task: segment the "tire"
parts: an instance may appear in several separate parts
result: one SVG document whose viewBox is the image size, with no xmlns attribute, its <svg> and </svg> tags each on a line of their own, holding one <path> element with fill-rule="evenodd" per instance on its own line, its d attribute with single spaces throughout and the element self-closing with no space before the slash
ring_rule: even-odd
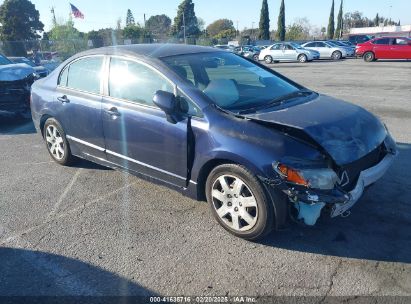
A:
<svg viewBox="0 0 411 304">
<path fill-rule="evenodd" d="M 298 56 L 298 61 L 301 63 L 306 63 L 308 61 L 308 57 L 304 54 L 302 54 Z"/>
<path fill-rule="evenodd" d="M 236 236 L 247 240 L 254 241 L 262 238 L 273 230 L 274 215 L 273 206 L 263 187 L 255 176 L 243 166 L 232 164 L 226 164 L 219 166 L 212 170 L 207 179 L 206 184 L 206 196 L 214 217 L 224 229 Z"/>
<path fill-rule="evenodd" d="M 342 59 L 342 53 L 340 51 L 336 51 L 332 53 L 332 59 L 334 60 L 338 60 Z"/>
<path fill-rule="evenodd" d="M 259 60 L 259 55 L 254 55 L 253 58 L 253 60 L 258 62 Z"/>
<path fill-rule="evenodd" d="M 375 56 L 373 52 L 366 52 L 363 56 L 365 62 L 371 62 L 375 61 L 376 57 L 375 59 Z"/>
<path fill-rule="evenodd" d="M 73 163 L 75 159 L 71 152 L 65 133 L 62 127 L 58 121 L 53 118 L 49 118 L 45 123 L 43 130 L 43 136 L 45 141 L 46 147 L 50 155 L 54 161 L 63 166 L 67 166 Z"/>
<path fill-rule="evenodd" d="M 270 64 L 273 62 L 273 58 L 272 57 L 268 55 L 269 56 L 265 56 L 264 59 L 265 63 Z"/>
</svg>

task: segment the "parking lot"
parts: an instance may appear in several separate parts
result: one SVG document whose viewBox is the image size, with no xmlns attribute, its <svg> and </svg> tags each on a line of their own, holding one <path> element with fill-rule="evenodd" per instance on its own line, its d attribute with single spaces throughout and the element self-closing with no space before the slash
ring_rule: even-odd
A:
<svg viewBox="0 0 411 304">
<path fill-rule="evenodd" d="M 317 296 L 318 303 L 326 296 L 391 295 L 411 295 L 411 61 L 366 63 L 361 60 L 349 59 L 338 62 L 322 61 L 310 63 L 285 63 L 269 65 L 275 70 L 313 90 L 361 105 L 382 118 L 398 142 L 400 155 L 386 176 L 365 193 L 348 218 L 322 218 L 314 228 L 307 228 L 291 223 L 283 230 L 272 234 L 264 242 L 252 243 L 236 238 L 223 230 L 213 218 L 207 204 L 191 200 L 173 191 L 124 173 L 107 169 L 84 161 L 71 168 L 62 167 L 51 161 L 43 142 L 30 121 L 17 121 L 10 117 L 0 117 L 0 295 L 140 295 L 155 294 L 167 296 L 186 295 L 250 296 L 285 295 Z"/>
</svg>

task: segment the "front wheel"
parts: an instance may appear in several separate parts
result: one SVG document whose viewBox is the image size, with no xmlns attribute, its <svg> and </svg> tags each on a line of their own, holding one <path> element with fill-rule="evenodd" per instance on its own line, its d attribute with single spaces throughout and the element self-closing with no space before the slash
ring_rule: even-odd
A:
<svg viewBox="0 0 411 304">
<path fill-rule="evenodd" d="M 264 61 L 266 62 L 264 63 L 271 64 L 273 62 L 273 58 L 270 56 L 265 56 Z"/>
<path fill-rule="evenodd" d="M 375 61 L 375 57 L 374 53 L 370 52 L 366 52 L 364 55 L 364 61 L 369 62 L 371 62 Z"/>
<path fill-rule="evenodd" d="M 274 214 L 272 205 L 269 198 L 258 180 L 252 173 L 242 166 L 231 164 L 217 166 L 210 174 L 206 183 L 206 195 L 214 216 L 223 228 L 238 237 L 253 241 L 260 239 L 272 231 Z"/>
<path fill-rule="evenodd" d="M 54 161 L 64 166 L 69 165 L 74 161 L 74 157 L 71 152 L 65 133 L 62 127 L 58 121 L 53 118 L 49 118 L 46 122 L 44 126 L 44 137 L 47 149 L 50 155 Z"/>
<path fill-rule="evenodd" d="M 300 56 L 299 54 L 298 60 L 300 63 L 304 63 L 308 61 L 308 59 L 306 55 L 305 54 L 301 54 Z"/>
<path fill-rule="evenodd" d="M 258 62 L 259 60 L 259 55 L 254 55 L 253 58 L 253 60 Z"/>
<path fill-rule="evenodd" d="M 333 51 L 332 58 L 334 60 L 340 60 L 342 57 L 342 53 L 339 51 L 335 51 L 334 53 Z"/>
</svg>

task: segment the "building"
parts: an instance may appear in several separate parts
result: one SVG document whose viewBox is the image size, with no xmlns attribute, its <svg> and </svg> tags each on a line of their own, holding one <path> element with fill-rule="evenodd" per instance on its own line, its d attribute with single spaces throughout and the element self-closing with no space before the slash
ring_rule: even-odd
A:
<svg viewBox="0 0 411 304">
<path fill-rule="evenodd" d="M 349 36 L 358 35 L 365 35 L 377 37 L 388 36 L 390 36 L 411 37 L 411 25 L 405 25 L 401 26 L 384 26 L 374 27 L 354 28 L 350 29 L 350 31 Z"/>
</svg>

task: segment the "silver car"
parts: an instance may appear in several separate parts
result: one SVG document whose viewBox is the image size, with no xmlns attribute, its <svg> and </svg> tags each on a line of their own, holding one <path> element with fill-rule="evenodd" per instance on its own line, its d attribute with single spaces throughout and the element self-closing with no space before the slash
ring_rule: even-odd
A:
<svg viewBox="0 0 411 304">
<path fill-rule="evenodd" d="M 355 55 L 355 46 L 350 46 L 340 41 L 336 40 L 329 40 L 327 42 L 338 47 L 342 47 L 346 49 L 347 51 L 347 56 L 350 57 L 354 57 Z"/>
<path fill-rule="evenodd" d="M 291 42 L 287 42 L 283 43 L 277 43 L 273 45 L 262 50 L 259 55 L 259 60 L 264 61 L 268 64 L 273 62 L 288 61 L 298 61 L 303 63 L 309 61 L 319 59 L 320 55 L 317 51 L 306 49 L 300 46 L 299 44 Z"/>
<path fill-rule="evenodd" d="M 325 41 L 311 41 L 313 42 L 308 42 L 302 45 L 302 47 L 317 51 L 320 53 L 320 59 L 328 59 L 339 60 L 348 56 L 348 54 L 347 49 L 343 47 L 337 46 Z"/>
</svg>

